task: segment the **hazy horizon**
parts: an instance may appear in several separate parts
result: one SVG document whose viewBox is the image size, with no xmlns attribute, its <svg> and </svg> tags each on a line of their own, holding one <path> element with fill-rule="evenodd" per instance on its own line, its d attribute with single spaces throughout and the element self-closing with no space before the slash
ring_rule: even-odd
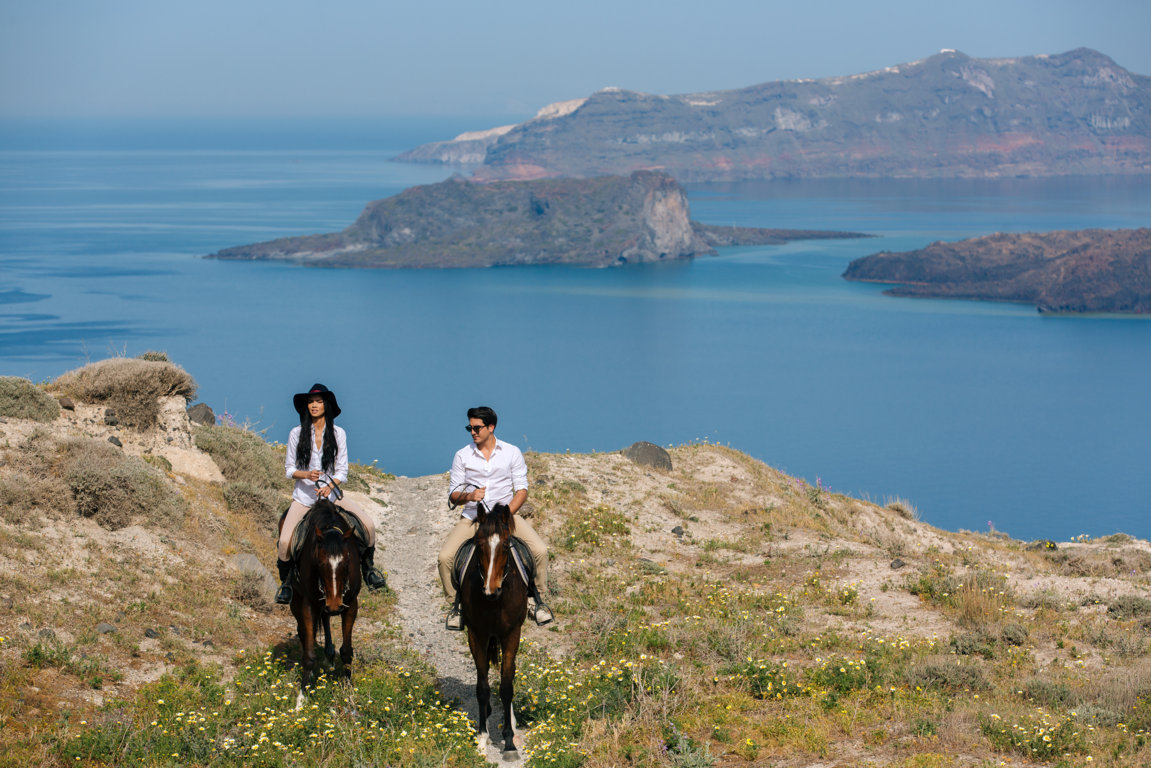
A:
<svg viewBox="0 0 1151 768">
<path fill-rule="evenodd" d="M 605 87 L 669 94 L 731 89 L 769 81 L 854 74 L 921 59 L 948 47 L 978 58 L 1010 58 L 1093 47 L 1136 74 L 1151 74 L 1151 47 L 1144 42 L 1151 25 L 1151 4 L 1141 0 L 1104 0 L 1090 5 L 1066 0 L 975 1 L 930 9 L 912 0 L 884 0 L 869 4 L 816 1 L 801 5 L 751 0 L 725 0 L 706 6 L 673 0 L 655 6 L 591 0 L 579 6 L 552 7 L 512 0 L 491 7 L 464 0 L 446 0 L 438 6 L 396 6 L 360 0 L 322 6 L 296 0 L 171 5 L 144 0 L 48 0 L 36 3 L 0 2 L 0 118 L 169 117 L 403 117 L 453 115 L 528 117 L 547 104 L 588 95 Z"/>
</svg>

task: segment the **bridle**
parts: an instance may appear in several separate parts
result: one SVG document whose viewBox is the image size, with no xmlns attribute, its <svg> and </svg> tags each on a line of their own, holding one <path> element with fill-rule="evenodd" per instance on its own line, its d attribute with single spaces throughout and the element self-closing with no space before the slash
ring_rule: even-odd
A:
<svg viewBox="0 0 1151 768">
<path fill-rule="evenodd" d="M 348 608 L 345 599 L 351 588 L 352 581 L 351 577 L 346 578 L 341 596 L 341 607 L 336 611 L 330 611 L 326 605 L 327 596 L 323 576 L 323 566 L 319 564 L 327 558 L 323 557 L 316 557 L 317 552 L 323 554 L 330 549 L 342 549 L 346 530 L 334 524 L 329 527 L 320 531 L 321 536 L 315 540 L 313 547 L 313 566 L 316 570 L 316 574 L 319 598 L 325 613 L 332 614 L 342 613 Z"/>
</svg>

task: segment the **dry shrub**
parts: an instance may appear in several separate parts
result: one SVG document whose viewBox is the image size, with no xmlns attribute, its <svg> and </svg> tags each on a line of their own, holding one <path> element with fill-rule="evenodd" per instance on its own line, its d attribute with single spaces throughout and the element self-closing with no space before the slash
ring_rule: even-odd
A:
<svg viewBox="0 0 1151 768">
<path fill-rule="evenodd" d="M 116 416 L 124 425 L 143 431 L 155 425 L 159 414 L 158 398 L 183 395 L 188 400 L 195 396 L 197 386 L 193 378 L 181 367 L 166 361 L 122 358 L 114 358 L 94 363 L 64 374 L 53 383 L 57 389 L 82 402 L 104 405 L 113 410 Z"/>
<path fill-rule="evenodd" d="M 236 483 L 247 483 L 262 489 L 290 489 L 290 482 L 285 478 L 283 454 L 264 440 L 260 435 L 241 428 L 228 426 L 200 426 L 195 429 L 194 438 L 196 446 L 210 455 L 228 481 Z"/>
<path fill-rule="evenodd" d="M 223 488 L 223 495 L 229 509 L 234 512 L 244 513 L 262 522 L 275 524 L 288 502 L 288 497 L 284 493 L 274 490 L 260 487 L 244 481 L 226 483 Z"/>
<path fill-rule="evenodd" d="M 985 690 L 991 687 L 981 667 L 970 664 L 959 664 L 952 660 L 925 661 L 908 669 L 905 678 L 909 686 L 925 690 L 932 689 L 943 689 L 953 691 L 970 691 Z"/>
<path fill-rule="evenodd" d="M 88 439 L 70 439 L 62 443 L 64 478 L 71 491 L 79 514 L 91 518 L 100 525 L 112 531 L 142 520 L 162 528 L 180 525 L 187 508 L 185 500 L 167 482 L 163 474 L 137 458 L 126 455 L 107 443 Z"/>
<path fill-rule="evenodd" d="M 0 417 L 27 419 L 43 422 L 50 422 L 59 417 L 60 407 L 55 399 L 36 386 L 29 380 L 17 377 L 0 376 Z"/>
<path fill-rule="evenodd" d="M 1138 665 L 1087 678 L 1077 697 L 1079 701 L 1092 705 L 1105 712 L 1127 713 L 1123 721 L 1134 731 L 1140 728 L 1151 728 L 1151 709 L 1148 705 L 1151 700 L 1151 668 L 1146 665 Z"/>
<path fill-rule="evenodd" d="M 238 574 L 233 581 L 231 590 L 233 599 L 260 612 L 268 612 L 272 611 L 273 603 L 269 598 L 267 588 L 263 579 L 260 574 L 247 572 Z"/>
<path fill-rule="evenodd" d="M 0 476 L 0 517 L 9 523 L 24 526 L 34 526 L 37 520 L 43 517 L 59 518 L 62 512 L 71 512 L 72 507 L 70 495 L 66 486 L 55 478 L 35 477 L 19 471 L 13 471 Z"/>
<path fill-rule="evenodd" d="M 1064 574 L 1080 577 L 1127 577 L 1132 574 L 1151 572 L 1151 555 L 1141 550 L 1126 548 L 1118 550 L 1088 550 L 1060 551 L 1046 554 L 1046 558 Z"/>
</svg>

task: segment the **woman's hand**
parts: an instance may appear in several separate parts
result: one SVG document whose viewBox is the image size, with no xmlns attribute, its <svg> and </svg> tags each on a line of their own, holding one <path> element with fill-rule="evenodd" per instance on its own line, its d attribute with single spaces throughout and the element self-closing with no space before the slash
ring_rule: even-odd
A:
<svg viewBox="0 0 1151 768">
<path fill-rule="evenodd" d="M 331 485 L 325 485 L 317 488 L 317 495 L 321 498 L 328 498 L 331 493 Z"/>
</svg>

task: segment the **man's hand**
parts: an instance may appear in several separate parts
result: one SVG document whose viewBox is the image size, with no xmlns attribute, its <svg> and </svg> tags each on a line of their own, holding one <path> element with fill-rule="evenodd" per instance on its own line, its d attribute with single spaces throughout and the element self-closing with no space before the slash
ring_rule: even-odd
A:
<svg viewBox="0 0 1151 768">
<path fill-rule="evenodd" d="M 468 501 L 480 502 L 485 498 L 486 487 L 480 487 L 482 488 L 477 488 L 470 492 L 467 497 Z"/>
</svg>

